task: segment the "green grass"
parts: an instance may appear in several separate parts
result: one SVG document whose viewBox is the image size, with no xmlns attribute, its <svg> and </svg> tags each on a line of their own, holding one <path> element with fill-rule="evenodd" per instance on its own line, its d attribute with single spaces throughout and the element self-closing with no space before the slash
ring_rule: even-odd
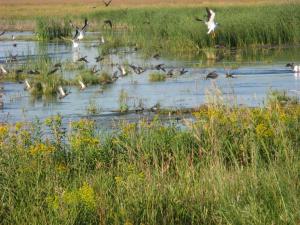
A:
<svg viewBox="0 0 300 225">
<path fill-rule="evenodd" d="M 71 36 L 72 32 L 71 34 L 72 29 L 68 21 L 68 19 L 63 19 L 63 23 L 60 19 L 55 19 L 57 20 L 41 17 L 36 19 L 36 28 L 35 32 L 38 40 L 51 40 L 59 38 Z"/>
<path fill-rule="evenodd" d="M 165 81 L 166 79 L 166 74 L 155 72 L 154 73 L 150 73 L 149 76 L 149 81 L 152 82 L 158 82 Z"/>
<path fill-rule="evenodd" d="M 48 119 L 44 122 L 20 123 L 0 126 L 0 191 L 1 195 L 0 224 L 250 224 L 297 224 L 300 219 L 300 188 L 299 184 L 300 156 L 299 122 L 300 108 L 298 104 L 282 104 L 274 99 L 271 104 L 261 108 L 229 108 L 223 105 L 209 105 L 202 107 L 194 115 L 196 120 L 192 123 L 186 122 L 185 129 L 164 125 L 158 118 L 150 122 L 141 120 L 137 123 L 121 123 L 118 130 L 108 134 L 100 133 L 93 121 L 83 120 L 72 122 L 67 132 L 62 126 L 62 117 L 56 116 Z M 46 134 L 44 126 L 48 127 Z"/>
<path fill-rule="evenodd" d="M 92 21 L 102 21 L 105 19 L 112 19 L 115 25 L 115 29 L 124 30 L 124 34 L 118 35 L 118 45 L 135 44 L 140 47 L 146 52 L 152 53 L 156 51 L 187 52 L 196 52 L 204 48 L 217 46 L 236 47 L 268 45 L 296 44 L 300 42 L 300 29 L 298 25 L 300 21 L 298 15 L 300 11 L 300 4 L 284 4 L 282 5 L 270 5 L 256 6 L 254 5 L 233 7 L 221 6 L 214 8 L 216 12 L 216 21 L 220 23 L 216 31 L 216 37 L 214 38 L 206 34 L 207 30 L 205 25 L 195 20 L 195 17 L 201 17 L 206 13 L 204 8 L 154 8 L 128 9 L 126 14 L 120 10 L 102 11 L 87 15 Z"/>
</svg>

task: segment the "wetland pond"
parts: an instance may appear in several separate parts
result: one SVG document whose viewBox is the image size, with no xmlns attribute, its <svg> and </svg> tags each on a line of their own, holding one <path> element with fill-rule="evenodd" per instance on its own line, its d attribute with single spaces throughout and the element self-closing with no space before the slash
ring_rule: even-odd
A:
<svg viewBox="0 0 300 225">
<path fill-rule="evenodd" d="M 42 120 L 50 116 L 58 114 L 62 115 L 65 121 L 74 120 L 90 116 L 105 127 L 109 127 L 114 121 L 122 119 L 133 120 L 149 116 L 149 111 L 139 114 L 134 113 L 121 114 L 117 112 L 120 107 L 120 92 L 126 93 L 126 103 L 131 111 L 142 105 L 146 110 L 158 103 L 161 107 L 170 109 L 195 108 L 207 102 L 210 96 L 209 92 L 219 92 L 223 100 L 232 104 L 239 104 L 249 106 L 260 106 L 264 104 L 267 94 L 271 90 L 285 90 L 288 94 L 297 96 L 300 92 L 300 75 L 294 73 L 285 66 L 288 62 L 300 62 L 300 47 L 268 48 L 257 50 L 227 50 L 203 51 L 196 55 L 176 56 L 164 54 L 158 59 L 147 57 L 139 50 L 135 51 L 129 48 L 124 48 L 110 51 L 99 64 L 95 62 L 95 58 L 100 54 L 103 46 L 99 46 L 97 41 L 91 41 L 81 42 L 78 49 L 74 49 L 69 42 L 44 42 L 13 40 L 0 40 L 0 63 L 9 69 L 24 65 L 30 61 L 38 60 L 42 56 L 48 55 L 54 62 L 71 63 L 76 62 L 79 57 L 87 56 L 88 63 L 84 65 L 87 69 L 95 66 L 101 71 L 105 71 L 112 75 L 117 69 L 116 64 L 124 65 L 132 64 L 148 68 L 145 72 L 139 75 L 132 72 L 127 76 L 120 78 L 112 84 L 107 85 L 102 91 L 100 85 L 91 85 L 82 91 L 76 86 L 70 86 L 66 87 L 71 93 L 63 99 L 54 98 L 50 99 L 32 97 L 29 92 L 24 90 L 24 83 L 4 81 L 0 84 L 3 88 L 3 98 L 4 106 L 0 113 L 0 122 L 32 121 L 38 118 Z M 188 72 L 180 76 L 175 76 L 160 82 L 149 82 L 149 74 L 157 71 L 153 67 L 158 64 L 164 64 L 167 71 L 173 68 L 185 68 Z M 216 80 L 205 79 L 208 72 L 216 71 L 219 75 Z M 62 68 L 64 77 L 73 78 L 79 71 L 66 71 Z M 17 61 L 12 63 L 6 62 L 10 55 L 17 56 Z M 236 77 L 229 79 L 224 76 L 230 70 Z M 88 112 L 90 106 L 98 109 L 92 115 Z M 7 36 L 13 34 L 8 32 Z"/>
</svg>

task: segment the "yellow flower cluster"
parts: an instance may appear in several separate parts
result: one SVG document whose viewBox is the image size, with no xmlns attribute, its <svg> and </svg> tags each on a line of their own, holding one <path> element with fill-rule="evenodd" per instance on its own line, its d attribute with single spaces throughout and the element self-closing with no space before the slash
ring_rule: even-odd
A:
<svg viewBox="0 0 300 225">
<path fill-rule="evenodd" d="M 54 152 L 55 150 L 55 148 L 49 144 L 50 145 L 47 145 L 42 143 L 38 143 L 36 144 L 31 146 L 29 150 L 30 154 L 34 155 L 45 154 L 50 154 Z"/>
<path fill-rule="evenodd" d="M 66 204 L 75 206 L 79 204 L 82 204 L 92 210 L 96 208 L 96 202 L 94 190 L 92 188 L 89 184 L 85 182 L 82 187 L 81 186 L 78 190 L 67 192 L 66 191 L 63 195 L 63 200 Z"/>
<path fill-rule="evenodd" d="M 273 136 L 273 132 L 269 127 L 268 128 L 265 124 L 261 123 L 257 125 L 255 131 L 256 129 L 256 135 L 257 133 L 258 137 L 271 137 Z"/>
</svg>

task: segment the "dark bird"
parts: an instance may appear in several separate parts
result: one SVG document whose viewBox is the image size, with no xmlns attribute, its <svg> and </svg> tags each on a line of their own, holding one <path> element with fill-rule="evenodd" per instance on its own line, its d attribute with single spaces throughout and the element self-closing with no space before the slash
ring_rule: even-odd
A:
<svg viewBox="0 0 300 225">
<path fill-rule="evenodd" d="M 152 56 L 152 57 L 156 59 L 159 59 L 160 58 L 160 54 L 158 53 L 157 53 Z"/>
<path fill-rule="evenodd" d="M 97 66 L 96 65 L 91 69 L 91 73 L 94 74 L 100 71 L 101 70 L 97 70 Z"/>
<path fill-rule="evenodd" d="M 85 56 L 80 58 L 76 61 L 80 62 L 83 62 L 88 63 L 87 58 L 87 56 Z"/>
<path fill-rule="evenodd" d="M 186 68 L 181 68 L 179 71 L 180 75 L 182 75 L 188 72 L 188 71 L 184 69 Z"/>
<path fill-rule="evenodd" d="M 104 57 L 100 56 L 99 56 L 95 58 L 96 62 L 100 62 L 100 61 L 104 60 Z"/>
<path fill-rule="evenodd" d="M 53 74 L 59 70 L 59 67 L 55 67 L 55 68 L 48 72 L 47 75 L 49 75 Z"/>
<path fill-rule="evenodd" d="M 103 2 L 105 5 L 105 7 L 107 7 L 111 4 L 112 0 L 106 1 L 103 0 Z"/>
<path fill-rule="evenodd" d="M 37 70 L 32 69 L 34 70 L 29 70 L 27 73 L 31 75 L 37 75 L 41 73 Z"/>
<path fill-rule="evenodd" d="M 206 75 L 206 79 L 216 79 L 218 77 L 218 73 L 217 75 L 216 71 L 212 71 L 214 72 L 211 72 Z"/>
<path fill-rule="evenodd" d="M 133 70 L 136 74 L 140 74 L 146 71 L 145 69 L 139 66 L 129 65 L 129 67 L 133 69 Z"/>
<path fill-rule="evenodd" d="M 112 28 L 112 21 L 108 19 L 106 20 L 104 20 L 104 24 L 110 26 L 111 30 Z"/>
<path fill-rule="evenodd" d="M 53 66 L 57 68 L 59 67 L 60 69 L 62 66 L 62 64 L 61 63 L 57 63 Z"/>
<path fill-rule="evenodd" d="M 14 71 L 16 72 L 15 73 L 18 75 L 22 73 L 23 73 L 23 69 L 18 69 Z"/>
<path fill-rule="evenodd" d="M 0 36 L 4 35 L 6 32 L 7 31 L 4 31 L 0 33 Z"/>
<path fill-rule="evenodd" d="M 165 68 L 164 67 L 163 68 L 164 64 L 159 64 L 154 67 L 156 70 L 161 70 L 165 72 L 166 72 Z"/>
<path fill-rule="evenodd" d="M 233 75 L 235 74 L 228 72 L 227 72 L 225 76 L 227 78 L 235 78 L 237 77 Z"/>
</svg>

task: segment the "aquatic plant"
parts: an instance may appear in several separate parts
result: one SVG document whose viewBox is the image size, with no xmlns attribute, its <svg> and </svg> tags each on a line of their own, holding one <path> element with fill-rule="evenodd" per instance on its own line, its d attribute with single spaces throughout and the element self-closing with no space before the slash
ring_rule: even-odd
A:
<svg viewBox="0 0 300 225">
<path fill-rule="evenodd" d="M 71 26 L 70 26 L 67 18 L 63 20 L 63 22 L 62 23 L 60 18 L 56 20 L 43 17 L 38 17 L 36 23 L 36 28 L 35 32 L 38 40 L 52 40 L 58 38 L 66 37 L 71 36 Z"/>
<path fill-rule="evenodd" d="M 128 93 L 123 89 L 120 91 L 119 98 L 119 108 L 120 112 L 127 112 L 129 109 L 128 101 L 129 99 Z"/>
<path fill-rule="evenodd" d="M 149 76 L 149 81 L 154 82 L 158 82 L 167 80 L 166 79 L 166 74 L 161 73 L 157 72 L 153 72 L 155 73 L 150 73 Z"/>
</svg>

